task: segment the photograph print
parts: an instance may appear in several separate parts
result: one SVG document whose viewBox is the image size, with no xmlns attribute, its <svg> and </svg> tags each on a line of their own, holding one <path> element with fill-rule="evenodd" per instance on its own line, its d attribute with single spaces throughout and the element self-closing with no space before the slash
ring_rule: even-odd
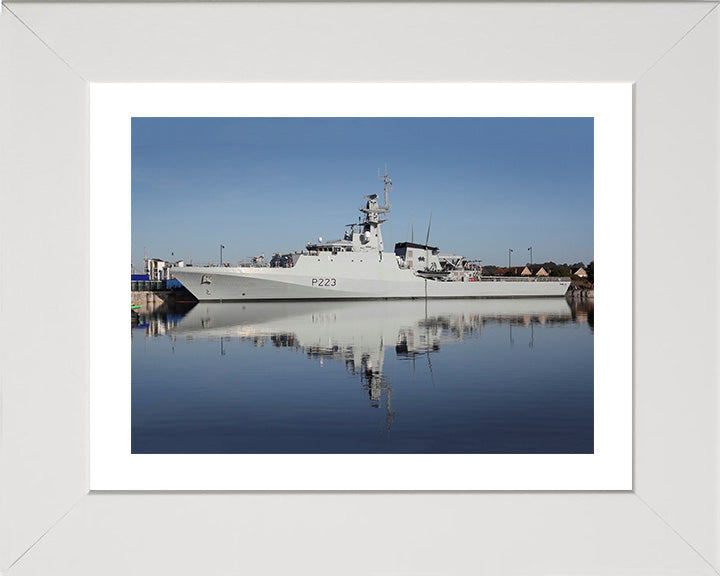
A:
<svg viewBox="0 0 720 576">
<path fill-rule="evenodd" d="M 593 117 L 393 117 L 133 117 L 132 121 L 131 218 L 131 445 L 133 454 L 594 454 L 594 121 Z"/>
</svg>

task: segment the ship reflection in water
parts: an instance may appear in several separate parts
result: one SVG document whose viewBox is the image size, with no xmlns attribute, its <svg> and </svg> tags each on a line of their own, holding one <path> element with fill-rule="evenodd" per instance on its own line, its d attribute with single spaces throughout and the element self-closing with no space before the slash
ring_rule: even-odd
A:
<svg viewBox="0 0 720 576">
<path fill-rule="evenodd" d="M 132 332 L 132 453 L 593 453 L 593 303 L 552 299 L 312 302 L 200 303 L 188 309 L 143 314 Z"/>
</svg>

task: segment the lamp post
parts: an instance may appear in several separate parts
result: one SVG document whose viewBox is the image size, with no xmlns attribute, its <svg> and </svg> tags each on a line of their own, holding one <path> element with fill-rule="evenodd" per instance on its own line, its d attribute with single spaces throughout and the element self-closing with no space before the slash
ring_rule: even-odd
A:
<svg viewBox="0 0 720 576">
<path fill-rule="evenodd" d="M 532 267 L 533 263 L 532 251 L 532 247 L 531 245 L 528 249 L 530 252 L 530 267 Z"/>
<path fill-rule="evenodd" d="M 220 244 L 220 267 L 222 267 L 223 260 L 222 259 L 222 252 L 225 247 L 223 246 L 225 245 Z"/>
<path fill-rule="evenodd" d="M 513 251 L 513 249 L 509 248 L 508 257 L 508 268 L 511 268 L 511 255 Z"/>
</svg>

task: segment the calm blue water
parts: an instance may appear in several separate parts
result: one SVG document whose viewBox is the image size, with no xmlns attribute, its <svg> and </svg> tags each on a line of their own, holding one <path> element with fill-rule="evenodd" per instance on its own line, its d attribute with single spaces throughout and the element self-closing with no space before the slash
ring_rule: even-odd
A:
<svg viewBox="0 0 720 576">
<path fill-rule="evenodd" d="M 188 310 L 142 316 L 140 325 L 132 328 L 132 453 L 593 453 L 593 304 L 569 304 L 563 299 L 503 300 L 209 304 L 198 304 Z"/>
</svg>

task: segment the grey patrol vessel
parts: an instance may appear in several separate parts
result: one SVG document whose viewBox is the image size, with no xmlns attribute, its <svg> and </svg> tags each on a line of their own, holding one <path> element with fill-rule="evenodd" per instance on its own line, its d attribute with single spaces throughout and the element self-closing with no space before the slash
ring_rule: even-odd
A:
<svg viewBox="0 0 720 576">
<path fill-rule="evenodd" d="M 390 208 L 388 198 L 392 183 L 386 171 L 384 177 L 384 205 L 379 204 L 377 193 L 366 196 L 366 204 L 359 209 L 363 216 L 358 223 L 349 225 L 342 239 L 326 242 L 308 243 L 304 250 L 286 254 L 275 254 L 269 263 L 260 262 L 250 266 L 226 267 L 186 267 L 173 270 L 175 276 L 199 301 L 329 300 L 444 298 L 488 298 L 561 297 L 567 292 L 571 279 L 560 277 L 482 277 L 480 267 L 471 267 L 461 256 L 442 256 L 437 247 L 410 242 L 396 243 L 394 252 L 385 252 L 381 227 Z"/>
</svg>

